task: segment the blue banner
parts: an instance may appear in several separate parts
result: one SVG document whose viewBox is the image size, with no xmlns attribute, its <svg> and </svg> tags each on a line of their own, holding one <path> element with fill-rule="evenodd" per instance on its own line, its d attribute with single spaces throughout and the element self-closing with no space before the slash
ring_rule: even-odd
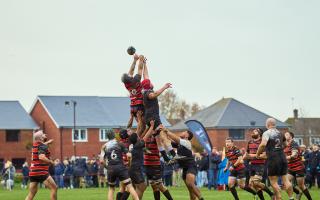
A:
<svg viewBox="0 0 320 200">
<path fill-rule="evenodd" d="M 212 151 L 212 145 L 207 133 L 204 127 L 199 121 L 195 120 L 189 120 L 185 122 L 186 125 L 189 129 L 192 132 L 199 142 L 208 153 Z"/>
</svg>

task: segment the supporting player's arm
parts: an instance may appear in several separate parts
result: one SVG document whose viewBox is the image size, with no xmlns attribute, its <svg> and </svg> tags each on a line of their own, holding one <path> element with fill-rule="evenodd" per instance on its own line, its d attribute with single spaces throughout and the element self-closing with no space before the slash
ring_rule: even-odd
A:
<svg viewBox="0 0 320 200">
<path fill-rule="evenodd" d="M 163 130 L 171 140 L 174 140 L 172 141 L 178 144 L 180 143 L 180 137 L 179 137 L 171 132 L 167 129 L 166 128 L 164 129 Z"/>
<path fill-rule="evenodd" d="M 243 162 L 243 156 L 239 156 L 237 160 L 233 165 L 235 167 L 236 167 Z"/>
<path fill-rule="evenodd" d="M 129 70 L 128 75 L 132 77 L 134 73 L 135 68 L 137 60 L 139 59 L 139 56 L 136 54 L 135 53 L 133 57 L 134 59 L 131 65 Z"/>
<path fill-rule="evenodd" d="M 150 126 L 148 130 L 144 136 L 143 135 L 143 140 L 146 141 L 154 132 L 153 127 L 154 129 L 154 121 L 152 121 L 154 120 L 150 121 Z"/>
<path fill-rule="evenodd" d="M 263 138 L 261 143 L 258 148 L 256 155 L 257 158 L 263 158 L 261 157 L 260 157 L 265 148 L 268 141 L 267 139 Z"/>
<path fill-rule="evenodd" d="M 172 87 L 172 84 L 170 83 L 166 83 L 163 87 L 158 90 L 154 92 L 149 93 L 148 98 L 150 99 L 154 99 L 158 97 L 160 95 L 167 89 Z"/>
</svg>

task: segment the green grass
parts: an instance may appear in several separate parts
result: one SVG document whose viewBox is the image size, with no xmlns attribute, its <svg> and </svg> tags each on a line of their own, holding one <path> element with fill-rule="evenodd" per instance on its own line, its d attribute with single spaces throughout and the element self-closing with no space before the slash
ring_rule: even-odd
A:
<svg viewBox="0 0 320 200">
<path fill-rule="evenodd" d="M 62 189 L 58 190 L 58 199 L 65 200 L 107 200 L 107 189 L 99 188 L 101 189 L 94 189 L 90 188 L 88 189 L 80 189 L 66 190 Z M 27 190 L 22 190 L 17 185 L 14 190 L 10 192 L 0 188 L 0 200 L 23 200 L 26 196 L 28 192 Z M 231 200 L 233 199 L 230 192 L 224 191 L 209 191 L 205 188 L 202 188 L 201 190 L 203 197 L 207 200 L 211 199 L 224 200 Z M 175 200 L 189 200 L 188 192 L 185 187 L 173 187 L 169 188 L 172 195 Z M 49 199 L 49 190 L 45 189 L 40 189 L 37 194 L 35 199 L 40 200 Z M 240 199 L 249 200 L 253 199 L 249 193 L 239 190 L 238 191 Z M 320 200 L 320 189 L 312 189 L 311 194 L 314 200 Z M 143 199 L 148 200 L 153 200 L 153 196 L 149 187 L 144 195 Z M 283 199 L 288 199 L 286 194 L 287 193 L 283 192 Z M 270 199 L 265 193 L 265 200 Z M 166 199 L 163 195 L 160 199 Z M 306 199 L 303 195 L 302 199 Z"/>
</svg>

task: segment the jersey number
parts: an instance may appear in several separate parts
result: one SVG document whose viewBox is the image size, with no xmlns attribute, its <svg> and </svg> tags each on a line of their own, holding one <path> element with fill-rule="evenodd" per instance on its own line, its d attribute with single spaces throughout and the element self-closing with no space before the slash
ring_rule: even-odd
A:
<svg viewBox="0 0 320 200">
<path fill-rule="evenodd" d="M 115 150 L 113 150 L 111 154 L 111 159 L 113 160 L 117 159 L 117 153 L 116 155 Z"/>
</svg>

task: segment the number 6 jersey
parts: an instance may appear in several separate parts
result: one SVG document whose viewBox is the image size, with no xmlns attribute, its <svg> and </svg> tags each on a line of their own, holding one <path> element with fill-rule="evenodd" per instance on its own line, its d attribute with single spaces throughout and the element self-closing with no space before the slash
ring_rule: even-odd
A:
<svg viewBox="0 0 320 200">
<path fill-rule="evenodd" d="M 123 145 L 125 144 L 120 143 L 115 139 L 114 139 L 107 142 L 104 149 L 105 153 L 104 157 L 107 160 L 108 166 L 113 165 L 124 165 L 123 159 L 122 156 L 123 153 L 127 153 L 128 151 L 128 149 Z"/>
</svg>

